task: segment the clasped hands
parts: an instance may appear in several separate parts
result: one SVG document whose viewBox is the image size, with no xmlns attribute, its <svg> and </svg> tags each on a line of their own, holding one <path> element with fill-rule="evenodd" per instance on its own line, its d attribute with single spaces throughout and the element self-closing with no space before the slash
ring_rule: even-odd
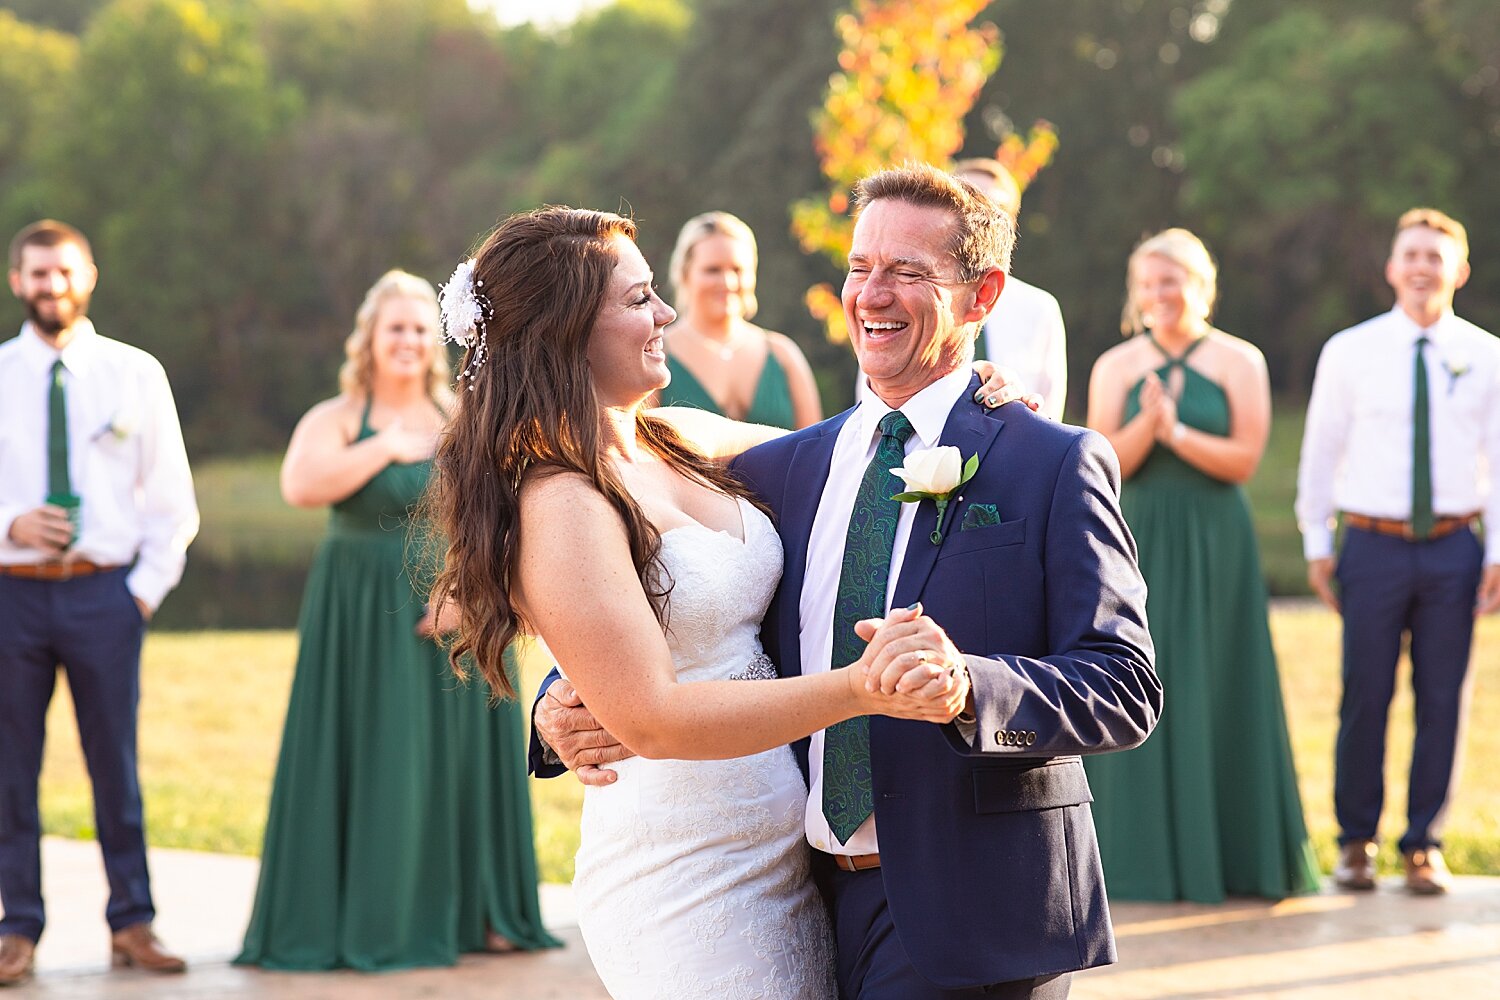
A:
<svg viewBox="0 0 1500 1000">
<path fill-rule="evenodd" d="M 939 626 L 915 607 L 894 610 L 885 618 L 857 622 L 856 633 L 868 643 L 864 654 L 846 670 L 851 693 L 866 714 L 877 714 L 947 724 L 965 710 L 971 688 L 964 658 Z M 535 707 L 532 721 L 537 732 L 569 770 L 585 785 L 600 786 L 612 784 L 618 777 L 607 765 L 636 755 L 599 724 L 570 683 L 561 678 L 550 685 Z"/>
<path fill-rule="evenodd" d="M 1140 412 L 1146 415 L 1151 424 L 1154 438 L 1159 442 L 1170 444 L 1172 433 L 1179 420 L 1176 400 L 1155 372 L 1148 372 L 1144 378 L 1139 397 Z"/>
</svg>

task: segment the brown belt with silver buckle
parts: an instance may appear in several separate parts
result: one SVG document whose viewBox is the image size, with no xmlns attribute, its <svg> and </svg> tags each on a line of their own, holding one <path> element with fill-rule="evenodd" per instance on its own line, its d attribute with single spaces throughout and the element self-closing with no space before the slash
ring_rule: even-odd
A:
<svg viewBox="0 0 1500 1000">
<path fill-rule="evenodd" d="M 878 868 L 881 864 L 879 853 L 871 853 L 869 854 L 852 855 L 830 854 L 836 867 L 848 872 L 854 872 Z"/>
<path fill-rule="evenodd" d="M 1381 518 L 1346 512 L 1343 517 L 1346 526 L 1360 530 L 1402 538 L 1408 540 L 1417 540 L 1410 521 Z M 1435 518 L 1433 526 L 1426 540 L 1434 540 L 1469 527 L 1477 516 L 1477 513 L 1458 516 L 1442 516 Z"/>
<path fill-rule="evenodd" d="M 78 577 L 87 576 L 120 568 L 119 566 L 97 564 L 87 560 L 80 559 L 64 562 L 48 562 L 24 564 L 0 564 L 0 575 L 23 579 L 47 581 L 63 581 Z"/>
</svg>

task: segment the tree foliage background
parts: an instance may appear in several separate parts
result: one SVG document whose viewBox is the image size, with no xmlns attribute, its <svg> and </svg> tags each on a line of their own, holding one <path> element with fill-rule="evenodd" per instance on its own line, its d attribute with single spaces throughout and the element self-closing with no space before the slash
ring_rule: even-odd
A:
<svg viewBox="0 0 1500 1000">
<path fill-rule="evenodd" d="M 194 456 L 280 449 L 301 410 L 333 391 L 342 338 L 365 287 L 387 267 L 403 266 L 437 281 L 505 213 L 552 201 L 631 211 L 641 223 L 643 248 L 662 274 L 679 223 L 716 207 L 744 216 L 761 239 L 760 320 L 799 339 L 815 365 L 829 411 L 848 402 L 852 367 L 845 347 L 829 344 L 801 301 L 809 285 L 841 278 L 833 264 L 800 251 L 789 229 L 791 204 L 824 191 L 811 125 L 839 56 L 835 20 L 846 0 L 619 0 L 562 30 L 506 29 L 457 0 L 0 0 L 0 227 L 7 233 L 44 214 L 73 221 L 92 237 L 102 274 L 93 312 L 103 331 L 157 353 L 172 376 Z M 1016 272 L 1059 296 L 1068 322 L 1076 418 L 1091 360 L 1117 337 L 1125 257 L 1141 235 L 1174 224 L 1198 230 L 1221 260 L 1220 324 L 1265 348 L 1277 390 L 1293 400 L 1305 392 L 1318 348 L 1331 332 L 1390 305 L 1380 271 L 1395 215 L 1412 204 L 1435 204 L 1469 223 L 1476 274 L 1458 300 L 1461 313 L 1500 331 L 1500 8 L 1488 0 L 1076 0 L 1066 4 L 997 0 L 979 17 L 1000 26 L 1005 55 L 964 121 L 966 155 L 989 153 L 1015 123 L 1055 122 L 1062 145 L 1025 196 Z M 21 310 L 8 298 L 0 307 L 0 331 L 17 328 Z"/>
</svg>

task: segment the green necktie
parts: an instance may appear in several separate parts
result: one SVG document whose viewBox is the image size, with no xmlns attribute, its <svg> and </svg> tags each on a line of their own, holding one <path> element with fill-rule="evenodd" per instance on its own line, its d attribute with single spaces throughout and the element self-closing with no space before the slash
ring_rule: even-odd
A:
<svg viewBox="0 0 1500 1000">
<path fill-rule="evenodd" d="M 905 443 L 915 430 L 903 413 L 894 410 L 880 420 L 881 438 L 859 486 L 848 525 L 834 614 L 832 654 L 832 669 L 844 668 L 858 660 L 866 645 L 854 631 L 856 621 L 884 616 L 886 589 L 901 503 L 890 499 L 905 487 L 889 470 L 904 465 Z M 844 844 L 874 810 L 867 717 L 860 716 L 834 725 L 825 731 L 823 766 L 823 810 L 834 835 Z"/>
<path fill-rule="evenodd" d="M 1434 524 L 1434 514 L 1432 502 L 1431 458 L 1429 386 L 1424 350 L 1430 339 L 1424 334 L 1416 342 L 1414 370 L 1413 456 L 1411 522 L 1414 538 L 1428 539 Z"/>
<path fill-rule="evenodd" d="M 65 366 L 60 357 L 51 368 L 49 395 L 48 422 L 48 484 L 49 502 L 55 502 L 50 498 L 70 496 L 72 492 L 69 470 L 67 418 L 64 379 Z"/>
</svg>

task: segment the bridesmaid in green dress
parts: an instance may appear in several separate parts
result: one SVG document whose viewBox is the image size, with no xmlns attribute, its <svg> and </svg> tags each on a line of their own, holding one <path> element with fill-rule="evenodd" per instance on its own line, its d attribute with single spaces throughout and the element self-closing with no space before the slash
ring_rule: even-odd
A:
<svg viewBox="0 0 1500 1000">
<path fill-rule="evenodd" d="M 451 393 L 432 286 L 416 276 L 392 270 L 369 291 L 348 342 L 340 396 L 317 405 L 297 425 L 281 472 L 282 495 L 295 506 L 332 506 L 329 532 L 319 547 L 307 583 L 299 626 L 301 642 L 271 801 L 254 910 L 238 963 L 287 970 L 361 969 L 366 971 L 453 964 L 462 952 L 545 948 L 557 945 L 540 921 L 520 708 L 512 701 L 491 708 L 483 685 L 456 688 L 409 570 L 418 546 L 409 544 L 410 512 L 424 490 Z"/>
<path fill-rule="evenodd" d="M 742 220 L 726 212 L 709 212 L 690 219 L 679 232 L 669 269 L 679 319 L 665 333 L 671 383 L 658 394 L 658 405 L 695 407 L 738 420 L 792 429 L 805 427 L 823 419 L 815 378 L 802 352 L 789 337 L 750 324 L 758 306 L 755 295 L 757 252 L 754 234 Z"/>
<path fill-rule="evenodd" d="M 1219 902 L 1229 895 L 1280 898 L 1317 889 L 1318 876 L 1301 809 L 1267 616 L 1266 590 L 1243 484 L 1253 475 L 1265 449 L 1270 425 L 1269 383 L 1263 356 L 1253 345 L 1210 326 L 1217 269 L 1202 242 L 1186 230 L 1172 229 L 1145 240 L 1130 256 L 1124 331 L 1139 334 L 1101 355 L 1091 375 L 1088 425 L 1110 437 L 1125 476 L 1121 506 L 1139 546 L 1140 565 L 1149 588 L 1147 610 L 1166 696 L 1162 719 L 1151 739 L 1135 751 L 1087 759 L 1109 894 L 1119 899 Z"/>
</svg>

